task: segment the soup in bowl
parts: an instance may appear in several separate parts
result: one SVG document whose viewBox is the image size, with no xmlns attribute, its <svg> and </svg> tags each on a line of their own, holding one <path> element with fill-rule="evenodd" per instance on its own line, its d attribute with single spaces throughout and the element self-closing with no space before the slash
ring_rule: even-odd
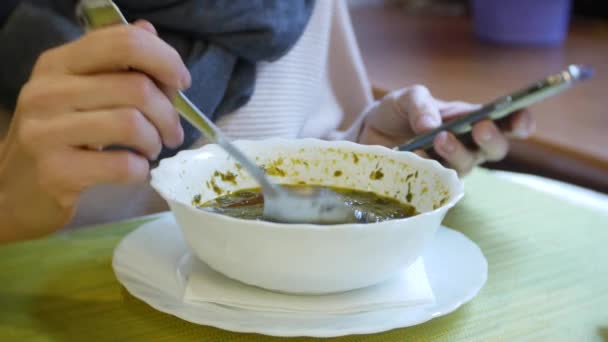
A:
<svg viewBox="0 0 608 342">
<path fill-rule="evenodd" d="M 296 187 L 330 187 L 353 205 L 353 197 L 362 210 L 369 209 L 383 215 L 368 223 L 351 222 L 331 225 L 291 224 L 266 221 L 263 216 L 251 214 L 255 205 L 262 205 L 260 199 L 241 203 L 239 197 L 255 198 L 257 184 L 239 164 L 217 145 L 210 144 L 196 150 L 182 151 L 174 157 L 163 160 L 152 172 L 151 184 L 168 203 L 192 252 L 212 268 L 230 278 L 269 290 L 293 293 L 320 294 L 352 290 L 380 283 L 408 267 L 419 257 L 430 242 L 446 214 L 463 196 L 463 183 L 454 172 L 435 161 L 422 158 L 413 153 L 396 151 L 384 147 L 364 145 L 343 141 L 326 141 L 314 139 L 270 139 L 253 141 L 235 141 L 236 146 L 263 168 L 273 182 Z M 232 211 L 222 209 L 222 204 L 237 204 Z M 389 208 L 397 208 L 394 214 Z"/>
</svg>

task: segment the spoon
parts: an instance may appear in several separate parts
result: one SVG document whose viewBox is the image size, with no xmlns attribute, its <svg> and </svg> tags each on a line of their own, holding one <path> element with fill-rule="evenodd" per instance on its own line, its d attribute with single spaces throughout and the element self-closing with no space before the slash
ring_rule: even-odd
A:
<svg viewBox="0 0 608 342">
<path fill-rule="evenodd" d="M 338 194 L 328 189 L 306 189 L 306 191 L 288 189 L 270 181 L 264 172 L 240 150 L 225 137 L 217 126 L 202 113 L 182 92 L 178 91 L 177 95 L 173 98 L 172 103 L 178 113 L 206 136 L 208 140 L 215 143 L 221 147 L 241 165 L 260 185 L 264 198 L 264 216 L 270 220 L 289 223 L 319 223 L 324 224 L 354 222 L 358 220 L 355 213 Z M 82 0 L 79 4 L 77 11 L 78 16 L 86 28 L 94 29 L 114 24 L 129 24 L 112 0 Z"/>
<path fill-rule="evenodd" d="M 354 210 L 346 205 L 343 199 L 337 194 L 329 189 L 321 188 L 288 189 L 270 181 L 262 169 L 250 160 L 244 153 L 228 140 L 216 126 L 188 100 L 180 91 L 173 100 L 173 104 L 179 113 L 202 132 L 207 138 L 220 146 L 240 164 L 258 182 L 261 187 L 264 198 L 264 216 L 274 221 L 292 223 L 324 223 L 322 224 L 353 222 L 357 220 Z"/>
</svg>

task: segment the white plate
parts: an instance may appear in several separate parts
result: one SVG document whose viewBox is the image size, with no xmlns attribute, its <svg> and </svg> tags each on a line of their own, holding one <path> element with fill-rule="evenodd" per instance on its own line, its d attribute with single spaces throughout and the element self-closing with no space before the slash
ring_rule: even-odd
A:
<svg viewBox="0 0 608 342">
<path fill-rule="evenodd" d="M 463 234 L 444 227 L 440 228 L 433 242 L 423 255 L 427 274 L 435 296 L 435 304 L 405 308 L 396 308 L 353 314 L 334 315 L 328 314 L 293 314 L 242 310 L 213 304 L 197 303 L 187 303 L 182 300 L 185 287 L 185 277 L 180 272 L 180 264 L 189 253 L 179 228 L 170 214 L 143 225 L 125 237 L 115 250 L 113 264 L 116 276 L 131 294 L 158 310 L 197 324 L 207 325 L 238 332 L 247 332 L 278 336 L 296 336 L 329 337 L 356 334 L 369 334 L 415 325 L 452 312 L 475 296 L 487 280 L 487 262 L 479 248 Z"/>
</svg>

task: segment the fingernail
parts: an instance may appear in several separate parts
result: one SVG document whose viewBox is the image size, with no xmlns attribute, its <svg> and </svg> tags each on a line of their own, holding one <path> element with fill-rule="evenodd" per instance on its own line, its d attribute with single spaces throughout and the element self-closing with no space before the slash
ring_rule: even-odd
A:
<svg viewBox="0 0 608 342">
<path fill-rule="evenodd" d="M 184 131 L 182 126 L 180 125 L 182 124 L 178 124 L 175 133 L 175 134 L 176 139 L 169 144 L 166 145 L 170 148 L 174 148 L 173 149 L 178 147 L 183 143 L 184 137 Z"/>
<path fill-rule="evenodd" d="M 525 116 L 522 120 L 519 121 L 513 133 L 518 138 L 526 138 L 529 136 L 533 129 L 533 123 L 531 119 L 529 117 Z"/>
<path fill-rule="evenodd" d="M 422 129 L 433 128 L 440 125 L 440 123 L 438 119 L 434 116 L 426 114 L 427 115 L 422 115 L 418 120 L 416 124 L 418 129 Z"/>
<path fill-rule="evenodd" d="M 181 124 L 178 124 L 178 129 L 177 134 L 178 138 L 178 142 L 177 146 L 181 145 L 183 143 L 184 137 L 184 132 L 183 128 Z"/>
<path fill-rule="evenodd" d="M 450 154 L 454 152 L 456 148 L 455 144 L 446 132 L 443 132 L 438 135 L 438 141 L 440 146 L 446 153 Z"/>
<path fill-rule="evenodd" d="M 180 90 L 188 89 L 191 85 L 192 80 L 191 77 L 190 73 L 187 71 L 185 72 L 184 72 L 180 81 Z"/>
<path fill-rule="evenodd" d="M 488 129 L 481 131 L 479 138 L 481 141 L 482 142 L 488 142 L 492 140 L 493 136 L 493 132 L 492 132 Z"/>
<path fill-rule="evenodd" d="M 156 153 L 154 156 L 153 154 L 149 160 L 152 161 L 156 161 L 159 157 L 161 152 Z"/>
</svg>

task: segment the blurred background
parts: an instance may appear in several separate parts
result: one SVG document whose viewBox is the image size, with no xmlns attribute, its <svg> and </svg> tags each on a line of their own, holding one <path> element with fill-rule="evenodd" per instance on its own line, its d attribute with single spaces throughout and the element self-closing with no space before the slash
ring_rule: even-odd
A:
<svg viewBox="0 0 608 342">
<path fill-rule="evenodd" d="M 367 6 L 390 5 L 390 6 L 397 5 L 411 13 L 415 12 L 431 14 L 448 15 L 460 15 L 468 12 L 472 6 L 473 1 L 469 0 L 348 0 L 352 7 Z M 601 0 L 571 0 L 573 1 L 565 1 L 570 4 L 572 12 L 575 16 L 608 18 L 608 2 Z M 564 2 L 561 0 L 514 0 L 505 0 L 501 1 L 491 0 L 481 0 L 487 3 L 497 3 L 501 2 L 509 4 L 542 3 Z"/>
<path fill-rule="evenodd" d="M 536 133 L 528 140 L 513 140 L 510 154 L 503 162 L 487 164 L 486 167 L 532 173 L 566 181 L 603 192 L 608 193 L 608 65 L 608 1 L 594 0 L 349 0 L 354 29 L 371 81 L 378 93 L 414 84 L 425 84 L 435 96 L 444 99 L 457 99 L 480 103 L 488 102 L 548 75 L 562 70 L 569 64 L 589 64 L 595 68 L 596 73 L 593 79 L 531 107 L 537 121 Z"/>
</svg>

